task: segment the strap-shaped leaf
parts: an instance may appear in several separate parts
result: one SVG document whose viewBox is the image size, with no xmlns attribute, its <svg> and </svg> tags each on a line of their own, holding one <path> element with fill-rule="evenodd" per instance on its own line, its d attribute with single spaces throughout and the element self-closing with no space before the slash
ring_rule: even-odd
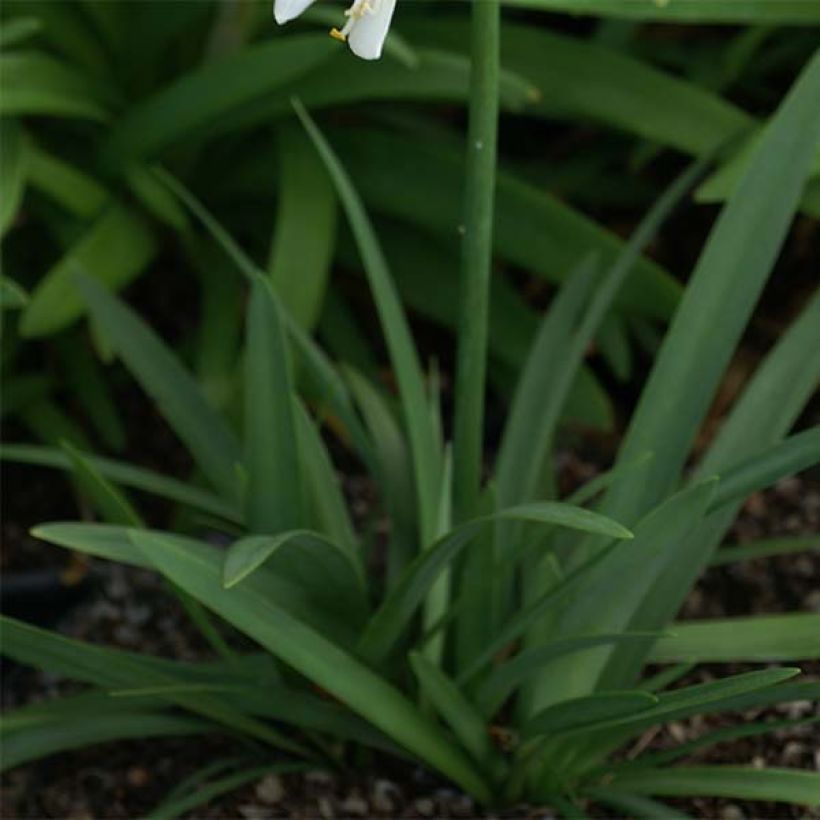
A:
<svg viewBox="0 0 820 820">
<path fill-rule="evenodd" d="M 213 724 L 195 718 L 165 714 L 158 712 L 136 712 L 129 710 L 119 714 L 107 715 L 104 720 L 99 719 L 99 711 L 94 710 L 87 714 L 80 713 L 70 717 L 64 716 L 57 722 L 28 727 L 24 730 L 3 736 L 3 754 L 0 770 L 4 771 L 30 761 L 56 753 L 98 744 L 133 738 L 139 739 L 153 737 L 194 735 L 214 731 Z"/>
<path fill-rule="evenodd" d="M 208 491 L 160 474 L 122 462 L 103 457 L 84 454 L 84 458 L 98 473 L 112 482 L 167 499 L 234 522 L 239 522 L 241 518 L 236 507 Z M 0 459 L 18 463 L 34 465 L 67 471 L 73 469 L 69 458 L 57 449 L 27 444 L 3 444 L 0 448 Z"/>
<path fill-rule="evenodd" d="M 547 736 L 580 729 L 594 729 L 597 724 L 624 718 L 630 718 L 644 713 L 658 703 L 658 698 L 650 693 L 640 690 L 603 693 L 573 698 L 553 704 L 540 711 L 527 721 L 522 736 L 525 741 L 541 736 Z"/>
<path fill-rule="evenodd" d="M 435 527 L 435 516 L 440 480 L 440 455 L 427 411 L 427 399 L 422 369 L 408 323 L 380 245 L 358 193 L 351 180 L 332 148 L 303 107 L 298 103 L 296 112 L 328 170 L 349 222 L 361 256 L 398 383 L 404 420 L 412 453 L 422 542 L 425 546 L 432 541 Z"/>
<path fill-rule="evenodd" d="M 0 112 L 4 115 L 48 115 L 105 122 L 110 116 L 110 98 L 101 85 L 68 64 L 38 51 L 21 50 L 4 53 L 0 59 L 0 71 L 3 77 L 3 93 L 0 102 Z"/>
<path fill-rule="evenodd" d="M 305 475 L 310 504 L 317 528 L 322 531 L 348 555 L 362 581 L 366 578 L 358 541 L 336 471 L 320 433 L 301 402 L 296 400 L 295 408 L 300 450 L 300 457 Z"/>
<path fill-rule="evenodd" d="M 538 673 L 548 662 L 560 656 L 575 653 L 587 648 L 633 640 L 644 641 L 658 636 L 651 633 L 619 633 L 582 636 L 556 639 L 544 645 L 524 650 L 493 670 L 481 684 L 476 694 L 476 701 L 483 714 L 492 715 L 514 691 L 518 685 L 531 676 Z"/>
<path fill-rule="evenodd" d="M 490 798 L 485 782 L 459 750 L 450 743 L 443 734 L 394 688 L 328 639 L 274 603 L 263 593 L 251 587 L 225 591 L 221 581 L 221 561 L 216 553 L 164 537 L 135 531 L 131 534 L 135 544 L 160 572 L 283 661 L 340 700 L 406 748 L 452 779 L 470 793 L 483 800 Z"/>
<path fill-rule="evenodd" d="M 324 62 L 334 53 L 333 44 L 318 34 L 304 34 L 269 40 L 243 49 L 224 59 L 206 64 L 200 69 L 183 75 L 173 83 L 134 106 L 112 131 L 107 149 L 110 156 L 120 159 L 155 155 L 169 145 L 220 120 L 225 121 L 244 104 L 269 94 L 275 89 Z"/>
<path fill-rule="evenodd" d="M 348 620 L 343 606 L 325 585 L 316 584 L 316 578 L 305 577 L 292 555 L 283 554 L 275 572 L 270 567 L 260 567 L 246 579 L 244 586 L 260 592 L 310 625 L 343 644 L 351 644 L 360 626 Z M 134 530 L 126 527 L 98 524 L 58 523 L 41 524 L 32 531 L 35 536 L 56 545 L 101 558 L 140 567 L 152 567 L 140 551 L 134 548 L 131 538 Z M 157 532 L 167 541 L 217 557 L 221 565 L 224 560 L 224 551 L 183 536 Z"/>
<path fill-rule="evenodd" d="M 246 505 L 246 523 L 251 532 L 261 534 L 275 534 L 305 525 L 304 487 L 294 407 L 294 394 L 287 343 L 279 306 L 267 280 L 256 276 L 252 282 L 247 324 L 247 339 L 244 380 L 245 440 L 245 467 L 247 474 Z"/>
<path fill-rule="evenodd" d="M 157 251 L 157 242 L 147 223 L 134 209 L 119 203 L 111 203 L 88 230 L 45 275 L 32 293 L 30 302 L 22 316 L 20 328 L 23 335 L 33 337 L 48 335 L 62 329 L 78 319 L 85 310 L 85 304 L 77 289 L 78 274 L 103 282 L 111 289 L 121 288 L 139 275 L 153 259 Z"/>
<path fill-rule="evenodd" d="M 618 776 L 608 785 L 608 789 L 650 795 L 676 797 L 693 797 L 704 796 L 737 799 L 775 801 L 814 807 L 820 805 L 820 773 L 772 767 L 764 769 L 736 766 L 693 766 L 670 769 L 656 769 L 636 771 Z"/>
<path fill-rule="evenodd" d="M 247 784 L 274 773 L 284 774 L 304 771 L 310 767 L 303 763 L 278 762 L 273 764 L 248 768 L 244 766 L 241 770 L 204 784 L 172 800 L 167 799 L 148 813 L 147 820 L 172 820 L 223 795 L 234 791 Z"/>
<path fill-rule="evenodd" d="M 272 657 L 266 653 L 238 657 L 230 662 L 192 664 L 108 648 L 67 638 L 55 632 L 38 628 L 10 618 L 2 618 L 3 654 L 24 664 L 40 668 L 51 674 L 88 683 L 105 689 L 104 703 L 95 702 L 97 714 L 127 709 L 154 708 L 167 702 L 170 694 L 180 698 L 205 693 L 215 695 L 243 713 L 307 730 L 325 732 L 332 736 L 396 753 L 397 749 L 385 736 L 342 707 L 320 696 L 284 687 Z M 31 707 L 26 707 L 10 726 L 23 726 L 32 720 Z M 55 709 L 49 704 L 49 715 Z"/>
<path fill-rule="evenodd" d="M 415 494 L 409 450 L 400 426 L 385 397 L 364 375 L 349 367 L 344 367 L 343 371 L 372 441 L 374 460 L 374 474 L 391 523 L 388 551 L 387 584 L 391 589 L 400 574 L 415 556 L 417 549 L 417 525 L 414 519 Z"/>
<path fill-rule="evenodd" d="M 754 560 L 789 554 L 802 551 L 820 551 L 820 536 L 814 535 L 807 536 L 792 536 L 770 539 L 763 539 L 749 544 L 723 547 L 717 550 L 710 561 L 710 566 L 720 566 L 741 561 Z"/>
<path fill-rule="evenodd" d="M 768 355 L 722 426 L 715 441 L 699 467 L 695 477 L 730 471 L 733 466 L 757 455 L 780 440 L 794 423 L 816 389 L 820 375 L 820 358 L 816 354 L 820 341 L 820 292 L 810 300 L 801 314 Z M 629 629 L 657 629 L 669 622 L 675 615 L 696 578 L 707 565 L 711 554 L 723 538 L 734 520 L 741 502 L 737 501 L 712 514 L 688 537 L 662 575 L 658 578 L 632 619 Z M 605 678 L 608 686 L 623 685 L 638 673 L 645 659 L 647 647 L 619 647 Z"/>
<path fill-rule="evenodd" d="M 792 661 L 820 658 L 820 613 L 795 614 L 719 619 L 676 623 L 671 626 L 669 635 L 661 638 L 653 645 L 650 656 L 653 662 L 667 663 L 672 662 Z"/>
<path fill-rule="evenodd" d="M 139 527 L 144 525 L 142 520 L 125 495 L 121 492 L 102 476 L 92 463 L 87 460 L 81 452 L 67 442 L 63 442 L 62 447 L 69 459 L 75 476 L 81 488 L 88 494 L 104 521 L 110 524 Z"/>
<path fill-rule="evenodd" d="M 785 24 L 806 25 L 820 22 L 820 10 L 812 0 L 676 0 L 667 4 L 637 0 L 504 0 L 508 5 L 525 7 L 547 11 L 563 11 L 575 14 L 586 14 L 610 16 L 618 18 L 684 23 Z"/>
<path fill-rule="evenodd" d="M 223 572 L 223 584 L 226 589 L 236 586 L 265 563 L 276 576 L 288 578 L 308 589 L 314 590 L 313 598 L 318 601 L 325 600 L 328 608 L 334 610 L 353 623 L 359 624 L 363 621 L 367 608 L 362 578 L 350 556 L 344 549 L 319 533 L 303 530 L 295 530 L 275 535 L 253 535 L 240 538 L 230 546 L 225 556 Z"/>
<path fill-rule="evenodd" d="M 290 315 L 309 332 L 320 316 L 335 244 L 337 217 L 336 197 L 326 170 L 310 144 L 305 140 L 302 130 L 294 124 L 284 124 L 278 132 L 281 179 L 279 186 L 279 202 L 268 267 L 276 293 Z"/>
<path fill-rule="evenodd" d="M 712 509 L 718 509 L 724 504 L 743 500 L 757 490 L 770 486 L 782 478 L 792 475 L 820 463 L 820 427 L 816 427 L 792 436 L 730 469 L 721 477 L 721 481 L 712 501 Z"/>
<path fill-rule="evenodd" d="M 0 124 L 0 139 L 3 145 L 3 162 L 0 168 L 0 237 L 4 235 L 13 222 L 22 199 L 26 183 L 28 159 L 28 145 L 18 121 L 4 118 Z"/>
<path fill-rule="evenodd" d="M 467 522 L 440 539 L 411 563 L 368 624 L 359 644 L 359 651 L 372 662 L 378 662 L 390 652 L 411 620 L 421 602 L 440 574 L 469 542 L 486 527 L 503 520 L 524 521 L 604 534 L 617 539 L 628 539 L 632 537 L 630 532 L 615 522 L 586 509 L 556 502 L 535 502 L 503 510 L 495 514 Z"/>
<path fill-rule="evenodd" d="M 460 186 L 464 171 L 461 151 L 441 141 L 421 140 L 412 134 L 349 128 L 330 131 L 330 137 L 370 209 L 409 223 L 438 236 L 450 237 L 461 218 Z M 497 174 L 495 221 L 493 227 L 495 253 L 508 261 L 550 281 L 562 281 L 576 265 L 592 252 L 598 254 L 603 265 L 613 264 L 624 247 L 624 242 L 578 212 L 516 175 L 502 171 Z M 617 302 L 628 311 L 666 320 L 674 309 L 679 296 L 679 287 L 665 271 L 647 259 L 639 258 Z M 402 157 L 401 165 L 394 162 L 397 155 Z"/>
<path fill-rule="evenodd" d="M 128 307 L 94 280 L 84 277 L 77 282 L 95 320 L 103 330 L 106 338 L 143 388 L 157 404 L 160 411 L 183 442 L 210 482 L 229 500 L 237 499 L 236 465 L 241 461 L 238 444 L 233 433 L 222 418 L 208 405 L 197 383 L 155 333 Z"/>
<path fill-rule="evenodd" d="M 410 663 L 419 682 L 422 691 L 450 727 L 462 745 L 471 755 L 474 760 L 485 769 L 489 767 L 496 757 L 490 738 L 489 728 L 478 711 L 466 698 L 462 690 L 434 663 L 421 653 L 415 652 L 410 654 Z"/>
<path fill-rule="evenodd" d="M 268 724 L 249 715 L 212 692 L 178 688 L 179 678 L 169 671 L 151 666 L 139 656 L 70 641 L 55 633 L 44 630 L 4 617 L 1 622 L 3 629 L 3 654 L 22 662 L 62 671 L 75 679 L 87 681 L 99 686 L 120 687 L 132 685 L 137 682 L 144 686 L 150 684 L 156 687 L 155 693 L 163 701 L 209 719 L 213 730 L 218 724 L 227 727 L 229 731 L 240 731 L 278 748 L 299 754 L 306 753 L 305 747 L 294 740 L 286 737 Z M 101 731 L 109 716 L 99 721 L 85 720 L 91 727 L 88 731 Z M 123 712 L 132 708 L 125 702 Z"/>
<path fill-rule="evenodd" d="M 785 239 L 820 140 L 820 53 L 809 63 L 765 131 L 742 180 L 722 212 L 701 255 L 630 424 L 618 458 L 631 459 L 648 450 L 656 453 L 645 482 L 615 485 L 609 493 L 605 510 L 629 522 L 663 497 L 676 483 L 697 431 Z"/>
<path fill-rule="evenodd" d="M 612 551 L 591 573 L 584 587 L 561 616 L 557 629 L 563 634 L 589 634 L 618 631 L 642 631 L 641 627 L 633 626 L 631 622 L 643 596 L 653 585 L 682 542 L 703 517 L 716 487 L 716 480 L 710 480 L 683 490 L 672 496 L 643 519 L 635 529 L 635 539 L 628 551 Z M 612 654 L 623 647 L 598 648 L 545 669 L 534 684 L 534 705 L 544 705 L 556 699 L 589 692 Z M 612 583 L 615 578 L 630 578 L 629 585 Z M 633 645 L 637 648 L 651 646 L 652 640 Z"/>
</svg>

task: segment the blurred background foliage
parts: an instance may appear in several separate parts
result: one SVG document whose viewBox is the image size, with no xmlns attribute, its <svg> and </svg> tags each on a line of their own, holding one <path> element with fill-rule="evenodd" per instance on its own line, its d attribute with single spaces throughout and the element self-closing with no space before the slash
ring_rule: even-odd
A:
<svg viewBox="0 0 820 820">
<path fill-rule="evenodd" d="M 447 336 L 457 317 L 463 139 L 468 78 L 468 3 L 400 0 L 385 55 L 377 64 L 357 60 L 326 35 L 344 7 L 321 3 L 283 29 L 274 24 L 269 3 L 249 0 L 106 2 L 95 0 L 8 0 L 2 4 L 0 224 L 3 232 L 3 410 L 44 443 L 67 441 L 98 452 L 121 453 L 128 443 L 116 376 L 100 364 L 112 360 L 103 336 L 87 320 L 73 281 L 80 271 L 128 293 L 193 366 L 213 403 L 234 413 L 243 308 L 241 279 L 232 264 L 154 173 L 161 167 L 202 200 L 270 276 L 283 302 L 305 329 L 315 331 L 334 356 L 389 382 L 358 257 L 324 167 L 293 118 L 291 100 L 295 95 L 314 113 L 353 178 L 375 223 L 401 293 L 417 319 L 424 353 L 449 369 Z M 616 420 L 611 394 L 653 353 L 700 243 L 698 231 L 731 189 L 760 128 L 818 44 L 820 5 L 816 0 L 677 0 L 667 4 L 633 0 L 514 0 L 504 14 L 500 147 L 491 328 L 491 383 L 500 402 L 507 398 L 553 286 L 592 251 L 605 263 L 614 259 L 631 229 L 689 157 L 714 155 L 718 168 L 700 184 L 682 227 L 661 238 L 637 265 L 597 338 L 593 356 L 577 380 L 564 415 L 587 428 L 611 430 Z M 820 161 L 802 200 L 805 214 L 820 216 Z"/>
</svg>

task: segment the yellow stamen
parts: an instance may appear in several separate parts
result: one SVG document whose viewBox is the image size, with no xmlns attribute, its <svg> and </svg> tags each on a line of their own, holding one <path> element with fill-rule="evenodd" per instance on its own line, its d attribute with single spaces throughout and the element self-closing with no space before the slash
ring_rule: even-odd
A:
<svg viewBox="0 0 820 820">
<path fill-rule="evenodd" d="M 337 28 L 333 27 L 329 33 L 331 37 L 341 42 L 346 42 L 346 35 L 341 31 Z"/>
</svg>

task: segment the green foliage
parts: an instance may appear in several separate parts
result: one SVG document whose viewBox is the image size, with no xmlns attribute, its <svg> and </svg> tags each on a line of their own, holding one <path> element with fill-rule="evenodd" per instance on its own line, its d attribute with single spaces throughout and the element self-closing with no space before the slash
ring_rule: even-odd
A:
<svg viewBox="0 0 820 820">
<path fill-rule="evenodd" d="M 820 684 L 793 680 L 799 669 L 773 667 L 675 688 L 685 665 L 647 676 L 646 665 L 806 660 L 820 657 L 818 616 L 801 613 L 676 624 L 679 605 L 705 566 L 816 546 L 802 539 L 717 549 L 747 495 L 820 461 L 818 430 L 789 434 L 820 380 L 820 298 L 816 293 L 766 357 L 704 453 L 693 444 L 798 210 L 812 210 L 806 194 L 820 142 L 820 55 L 809 59 L 786 99 L 763 124 L 708 88 L 666 71 L 611 34 L 584 39 L 513 23 L 501 36 L 499 66 L 493 47 L 465 56 L 465 19 L 411 4 L 380 66 L 356 63 L 316 32 L 276 33 L 252 3 L 227 23 L 210 4 L 145 3 L 133 26 L 146 28 L 139 50 L 123 4 L 7 3 L 4 8 L 2 229 L 12 278 L 2 279 L 12 397 L 8 409 L 50 445 L 5 444 L 2 458 L 67 471 L 100 523 L 51 522 L 34 528 L 36 537 L 76 552 L 153 570 L 164 578 L 220 658 L 190 665 L 82 644 L 10 619 L 2 620 L 4 655 L 86 684 L 85 693 L 13 711 L 3 724 L 4 767 L 80 746 L 128 737 L 228 733 L 254 742 L 240 760 L 217 761 L 177 789 L 151 816 L 172 817 L 264 773 L 344 765 L 363 747 L 423 763 L 487 805 L 541 800 L 574 817 L 580 801 L 597 801 L 640 816 L 678 816 L 654 798 L 702 795 L 820 804 L 820 780 L 809 772 L 672 765 L 697 748 L 766 726 L 732 727 L 665 755 L 616 753 L 652 727 L 691 716 L 818 697 Z M 537 121 L 593 120 L 615 147 L 633 139 L 634 159 L 661 146 L 699 158 L 664 192 L 646 196 L 647 216 L 625 242 L 572 207 L 571 183 L 558 197 L 543 190 L 544 165 L 494 170 L 495 92 L 502 111 Z M 593 342 L 623 379 L 631 375 L 633 338 L 672 319 L 612 470 L 562 500 L 552 475 L 554 447 L 566 417 L 607 420 L 612 409 L 584 361 Z M 53 400 L 54 380 L 28 372 L 20 338 L 59 354 L 96 438 L 116 452 L 126 436 L 99 362 L 120 364 L 145 392 L 192 461 L 184 481 L 99 455 Z M 787 24 L 820 22 L 813 2 L 716 0 L 517 2 L 513 5 L 642 19 Z M 642 252 L 715 157 L 721 168 L 702 190 L 726 202 L 685 289 Z M 198 336 L 185 334 L 193 300 L 173 293 L 177 345 L 149 325 L 115 292 L 155 268 L 158 258 L 196 271 L 202 310 Z M 453 445 L 438 368 L 427 361 L 407 308 L 455 332 L 460 343 Z M 335 471 L 340 449 L 370 476 L 390 527 L 378 533 L 352 516 Z M 490 475 L 480 477 L 485 368 L 492 389 L 511 403 Z M 516 289 L 514 267 L 560 287 L 542 319 Z M 174 502 L 176 531 L 150 529 L 132 490 Z M 471 159 L 464 163 L 455 125 L 429 103 L 472 105 Z M 474 33 L 495 44 L 498 8 L 488 1 L 476 14 Z M 373 304 L 373 328 L 350 322 L 349 291 Z M 21 263 L 32 225 L 45 236 L 36 266 Z M 463 214 L 466 236 L 459 292 L 455 241 Z M 345 107 L 325 128 L 308 113 Z M 231 648 L 238 633 L 259 647 L 247 654 Z M 384 358 L 397 385 L 393 393 L 378 372 Z M 181 30 L 187 47 L 166 59 Z"/>
</svg>

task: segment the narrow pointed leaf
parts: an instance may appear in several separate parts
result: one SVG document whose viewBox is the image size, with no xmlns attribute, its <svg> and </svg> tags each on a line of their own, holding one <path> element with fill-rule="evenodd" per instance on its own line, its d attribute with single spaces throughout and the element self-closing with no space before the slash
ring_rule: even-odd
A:
<svg viewBox="0 0 820 820">
<path fill-rule="evenodd" d="M 522 736 L 526 740 L 545 735 L 552 735 L 577 729 L 594 729 L 598 723 L 621 718 L 639 715 L 657 704 L 658 700 L 654 695 L 639 690 L 618 692 L 602 693 L 566 700 L 547 707 L 528 720 Z"/>
<path fill-rule="evenodd" d="M 186 446 L 212 484 L 231 500 L 237 497 L 235 470 L 241 460 L 238 445 L 230 428 L 206 402 L 198 385 L 159 338 L 134 312 L 95 281 L 84 277 L 78 284 L 94 318 L 104 330 L 106 337 L 142 387 L 157 404 L 160 411 Z"/>
<path fill-rule="evenodd" d="M 659 769 L 633 772 L 616 777 L 607 787 L 611 789 L 650 795 L 688 798 L 702 796 L 736 799 L 775 801 L 814 807 L 820 805 L 820 774 L 794 769 L 744 767 L 738 766 L 693 766 L 673 769 Z"/>
<path fill-rule="evenodd" d="M 135 544 L 164 575 L 282 660 L 360 714 L 391 737 L 480 799 L 488 799 L 487 785 L 458 749 L 451 745 L 438 729 L 393 687 L 335 644 L 275 604 L 266 596 L 253 589 L 225 590 L 221 582 L 221 563 L 217 555 L 158 536 L 135 532 L 131 535 Z"/>
<path fill-rule="evenodd" d="M 245 443 L 245 468 L 247 472 L 246 507 L 246 522 L 252 532 L 260 534 L 274 534 L 304 526 L 305 512 L 296 422 L 294 411 L 294 395 L 288 350 L 280 310 L 268 281 L 257 276 L 253 281 L 249 308 L 244 379 Z"/>
<path fill-rule="evenodd" d="M 652 662 L 695 662 L 700 663 L 748 661 L 790 661 L 820 658 L 820 614 L 807 613 L 767 616 L 756 616 L 674 623 L 670 628 L 670 634 L 661 638 L 653 645 L 650 655 Z"/>
<path fill-rule="evenodd" d="M 631 539 L 631 533 L 615 522 L 585 509 L 555 502 L 535 502 L 506 509 L 498 513 L 468 522 L 442 538 L 410 564 L 369 623 L 359 645 L 360 652 L 372 661 L 383 659 L 389 653 L 411 620 L 421 602 L 440 574 L 469 542 L 485 528 L 496 522 L 505 520 L 524 521 L 602 534 L 619 539 Z"/>
</svg>

